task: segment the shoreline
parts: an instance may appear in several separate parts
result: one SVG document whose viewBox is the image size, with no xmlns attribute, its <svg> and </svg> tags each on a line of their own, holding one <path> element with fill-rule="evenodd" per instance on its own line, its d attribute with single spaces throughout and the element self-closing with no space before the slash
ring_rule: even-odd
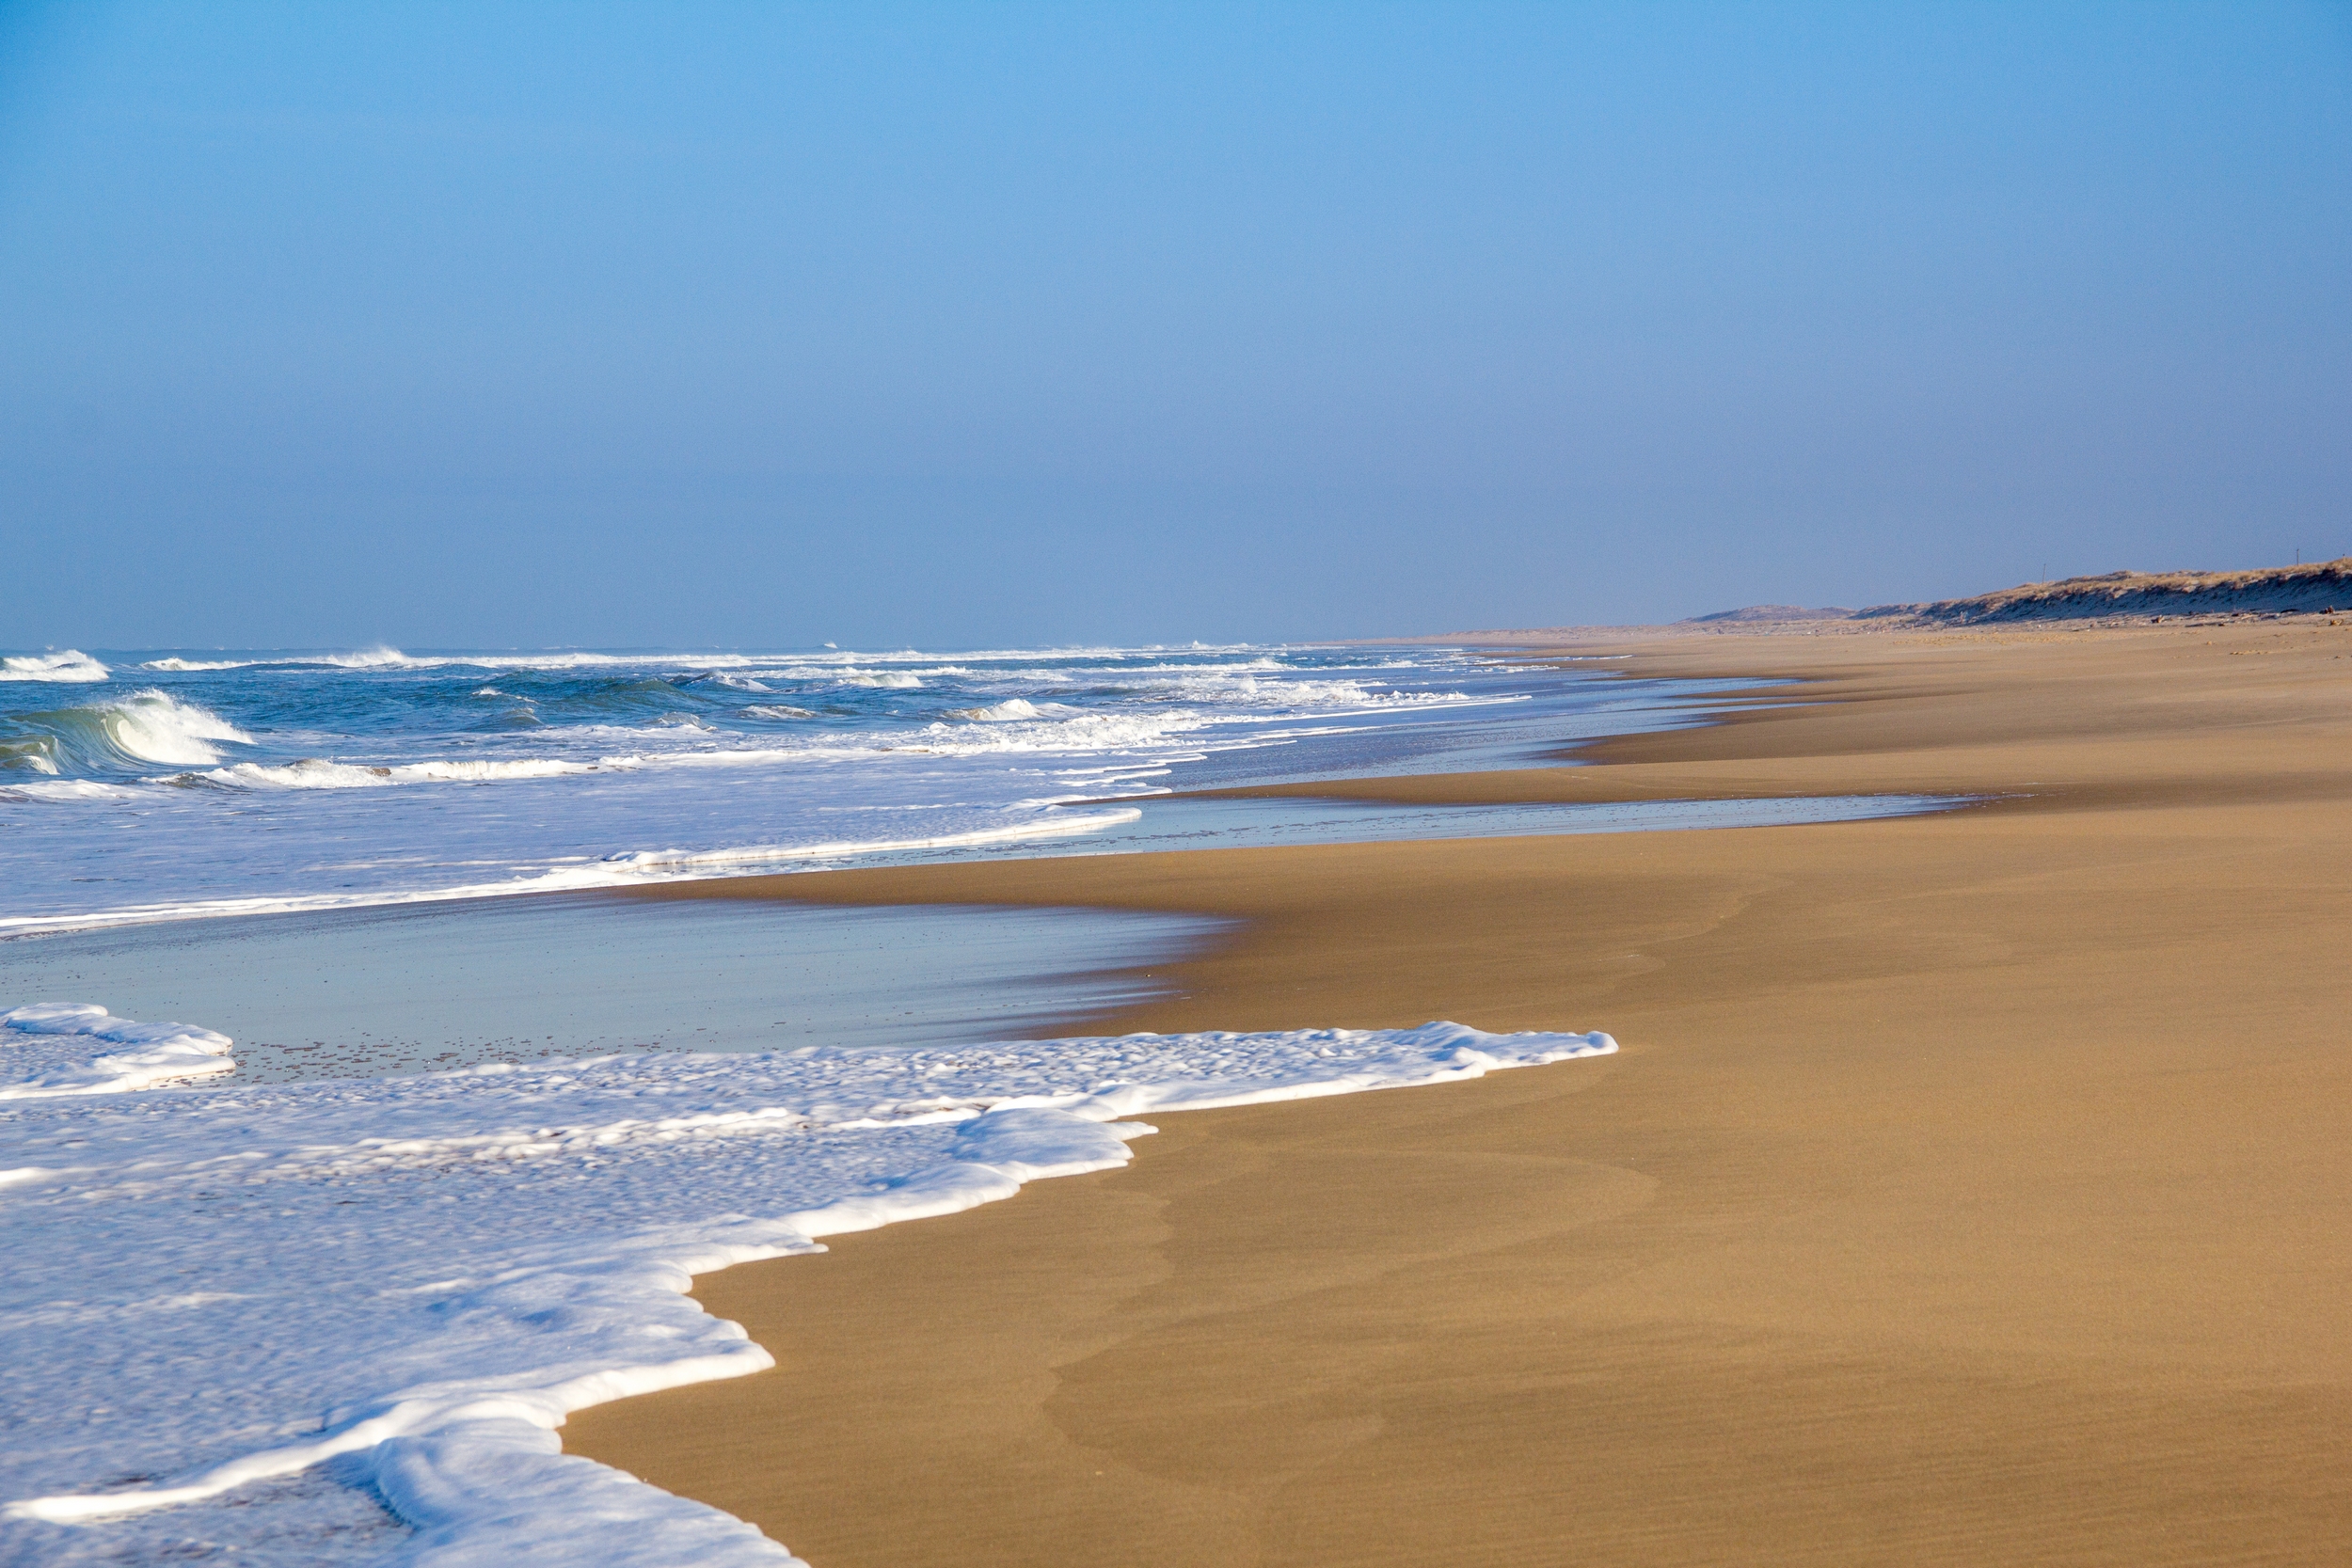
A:
<svg viewBox="0 0 2352 1568">
<path fill-rule="evenodd" d="M 832 1254 L 706 1275 L 696 1293 L 779 1356 L 778 1371 L 580 1413 L 565 1445 L 755 1521 L 813 1562 L 1543 1560 L 1572 1535 L 1589 1561 L 2322 1561 L 2352 1542 L 2352 1493 L 2316 1460 L 2343 1444 L 2352 1368 L 2326 1328 L 2345 1287 L 2347 1080 L 2333 1047 L 2352 755 L 2342 632 L 2262 626 L 1792 640 L 1628 647 L 1633 672 L 1802 675 L 1804 707 L 1751 703 L 1723 721 L 1580 747 L 1591 767 L 1272 787 L 1283 793 L 1418 801 L 1899 787 L 2010 797 L 1932 816 L 1796 829 L 1384 844 L 843 871 L 787 878 L 793 901 L 1057 903 L 1220 914 L 1248 922 L 1232 941 L 1178 967 L 1186 994 L 1095 1021 L 1100 1030 L 1398 1025 L 1448 1015 L 1482 1028 L 1608 1028 L 1622 1056 L 1436 1092 L 1169 1117 L 1124 1171 L 1046 1185 L 1012 1203 L 847 1240 Z M 640 890 L 628 897 L 760 897 L 739 879 Z M 1540 1201 L 1495 1173 L 1542 1171 Z"/>
</svg>

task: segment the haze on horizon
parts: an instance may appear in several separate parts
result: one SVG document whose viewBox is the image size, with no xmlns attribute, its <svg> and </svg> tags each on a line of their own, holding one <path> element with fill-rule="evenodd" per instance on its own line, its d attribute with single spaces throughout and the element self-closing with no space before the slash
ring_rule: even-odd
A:
<svg viewBox="0 0 2352 1568">
<path fill-rule="evenodd" d="M 1234 8 L 23 4 L 0 7 L 0 512 L 11 646 L 983 645 L 1406 635 L 1467 627 L 1669 619 L 1756 602 L 1864 604 L 1957 595 L 2077 571 L 2254 566 L 2352 552 L 2352 14 L 2342 6 Z"/>
</svg>

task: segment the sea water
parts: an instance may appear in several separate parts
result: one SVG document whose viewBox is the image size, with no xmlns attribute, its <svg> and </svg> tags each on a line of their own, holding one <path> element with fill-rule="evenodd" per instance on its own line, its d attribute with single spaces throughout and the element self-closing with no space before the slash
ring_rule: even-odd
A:
<svg viewBox="0 0 2352 1568">
<path fill-rule="evenodd" d="M 1690 721 L 1711 688 L 1502 665 L 1431 650 L 1194 648 L 953 654 L 24 653 L 0 661 L 0 1562 L 789 1562 L 752 1528 L 559 1450 L 563 1415 L 603 1399 L 766 1367 L 766 1353 L 682 1294 L 694 1272 L 818 1248 L 823 1236 L 1008 1196 L 1025 1180 L 1117 1165 L 1152 1111 L 1443 1082 L 1613 1050 L 1604 1035 L 1490 1036 L 1467 1028 L 988 1041 L 1150 992 L 1152 961 L 1216 933 L 1206 923 L 1057 911 L 824 911 L 735 905 L 620 908 L 600 896 L 484 897 L 754 871 L 990 854 L 1801 820 L 1918 809 L 1909 800 L 1426 810 L 1324 801 L 1135 800 L 1171 788 L 1541 762 L 1581 736 Z"/>
<path fill-rule="evenodd" d="M 1569 671 L 1516 669 L 1452 650 L 1250 648 L 862 654 L 567 653 L 46 653 L 8 657 L 0 672 L 0 933 L 198 916 L 353 907 L 1073 845 L 1143 818 L 1129 797 L 1174 788 L 1529 761 L 1583 736 L 1690 721 L 1700 685 L 1620 679 L 1605 662 Z"/>
<path fill-rule="evenodd" d="M 763 901 L 626 900 L 608 895 L 545 895 L 290 914 L 246 915 L 0 940 L 0 1000 L 102 997 L 112 1010 L 136 1018 L 190 1017 L 235 1038 L 238 1084 L 409 1073 L 479 1065 L 651 1051 L 771 1052 L 805 1046 L 914 1047 L 1044 1036 L 1163 993 L 1162 969 L 1229 928 L 1223 920 L 1134 911 L 957 907 L 821 908 Z M 0 1052 L 0 1093 L 6 1093 L 8 1052 Z"/>
</svg>

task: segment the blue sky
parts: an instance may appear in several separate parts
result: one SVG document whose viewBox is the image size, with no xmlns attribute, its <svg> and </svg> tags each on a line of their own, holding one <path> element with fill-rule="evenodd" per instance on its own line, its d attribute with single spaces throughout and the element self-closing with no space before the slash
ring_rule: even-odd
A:
<svg viewBox="0 0 2352 1568">
<path fill-rule="evenodd" d="M 10 645 L 977 644 L 1336 637 L 1676 617 L 1754 601 L 1883 603 L 2112 567 L 2238 566 L 2352 550 L 2352 12 L 2338 7 L 806 7 L 800 5 L 0 5 L 0 547 Z"/>
</svg>

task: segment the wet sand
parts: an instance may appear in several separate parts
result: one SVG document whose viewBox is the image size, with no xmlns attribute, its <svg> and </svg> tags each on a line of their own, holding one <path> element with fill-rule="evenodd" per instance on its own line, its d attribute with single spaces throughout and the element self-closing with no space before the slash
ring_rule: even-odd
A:
<svg viewBox="0 0 2352 1568">
<path fill-rule="evenodd" d="M 705 1277 L 696 1294 L 776 1353 L 777 1370 L 580 1413 L 565 1445 L 754 1520 L 813 1563 L 2322 1563 L 2352 1559 L 2352 1344 L 2343 1331 L 2352 1272 L 2352 633 L 2308 623 L 2128 631 L 1680 639 L 1624 646 L 1635 673 L 1792 676 L 1727 723 L 1586 748 L 1597 768 L 1322 784 L 1299 792 L 1424 801 L 1920 790 L 1992 798 L 1951 816 L 1798 828 L 1326 847 L 925 867 L 673 886 L 648 896 L 1069 904 L 1198 911 L 1248 922 L 1229 944 L 1178 967 L 1183 995 L 1097 1022 L 1104 1029 L 1466 1023 L 1612 1030 L 1623 1053 L 1441 1087 L 1165 1117 L 1126 1171 L 1035 1184 L 1011 1201 Z"/>
</svg>

